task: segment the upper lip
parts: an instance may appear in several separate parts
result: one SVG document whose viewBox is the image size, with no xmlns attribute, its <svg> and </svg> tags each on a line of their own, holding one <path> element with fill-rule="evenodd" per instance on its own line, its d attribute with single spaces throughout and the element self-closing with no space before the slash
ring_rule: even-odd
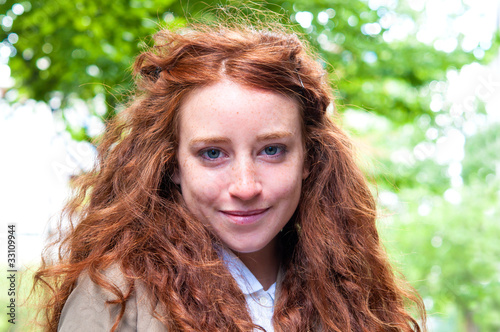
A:
<svg viewBox="0 0 500 332">
<path fill-rule="evenodd" d="M 264 212 L 269 209 L 267 208 L 262 208 L 264 209 L 243 210 L 222 210 L 223 213 L 232 215 L 237 216 L 247 216 L 256 215 Z"/>
</svg>

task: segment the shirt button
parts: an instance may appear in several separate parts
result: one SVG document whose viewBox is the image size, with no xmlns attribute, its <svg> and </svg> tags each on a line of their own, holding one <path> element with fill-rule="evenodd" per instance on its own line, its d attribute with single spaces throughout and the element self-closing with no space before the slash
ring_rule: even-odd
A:
<svg viewBox="0 0 500 332">
<path fill-rule="evenodd" d="M 261 305 L 265 306 L 269 306 L 270 305 L 269 300 L 266 296 L 261 296 L 258 301 Z"/>
</svg>

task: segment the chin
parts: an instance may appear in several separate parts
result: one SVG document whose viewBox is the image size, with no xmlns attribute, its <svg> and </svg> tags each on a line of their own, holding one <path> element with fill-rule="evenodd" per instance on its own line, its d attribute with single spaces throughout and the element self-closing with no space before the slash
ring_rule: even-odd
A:
<svg viewBox="0 0 500 332">
<path fill-rule="evenodd" d="M 233 241 L 233 243 L 229 242 L 225 242 L 225 245 L 234 252 L 240 253 L 243 254 L 248 254 L 258 252 L 262 250 L 266 247 L 266 243 L 258 243 L 255 241 L 250 240 L 245 242 L 241 241 L 237 242 Z"/>
<path fill-rule="evenodd" d="M 234 252 L 245 254 L 257 252 L 261 250 L 262 249 L 261 247 L 247 246 L 229 246 L 228 244 L 228 248 L 229 248 Z"/>
</svg>

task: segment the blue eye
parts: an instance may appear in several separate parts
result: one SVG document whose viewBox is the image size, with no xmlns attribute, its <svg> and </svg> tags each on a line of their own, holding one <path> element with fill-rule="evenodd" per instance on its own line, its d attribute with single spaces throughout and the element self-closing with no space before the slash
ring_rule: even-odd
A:
<svg viewBox="0 0 500 332">
<path fill-rule="evenodd" d="M 207 159 L 216 159 L 220 157 L 221 153 L 221 151 L 217 149 L 210 149 L 203 151 L 202 156 L 206 158 Z"/>
<path fill-rule="evenodd" d="M 264 153 L 267 155 L 275 155 L 280 153 L 281 151 L 282 153 L 283 148 L 278 146 L 269 146 L 265 148 L 264 149 Z"/>
</svg>

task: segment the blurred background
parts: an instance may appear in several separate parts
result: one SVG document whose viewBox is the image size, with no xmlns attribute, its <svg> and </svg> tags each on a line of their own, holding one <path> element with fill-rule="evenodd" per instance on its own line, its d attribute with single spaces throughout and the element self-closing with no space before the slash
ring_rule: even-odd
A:
<svg viewBox="0 0 500 332">
<path fill-rule="evenodd" d="M 259 19 L 267 9 L 279 13 L 320 52 L 320 61 L 328 72 L 336 94 L 336 109 L 358 150 L 360 162 L 372 182 L 380 209 L 379 227 L 384 243 L 395 266 L 422 295 L 429 315 L 429 331 L 500 331 L 500 106 L 500 0 L 315 0 L 244 2 L 245 8 L 239 9 L 241 2 L 231 2 L 233 9 L 221 10 L 220 1 L 126 0 L 105 1 L 91 0 L 0 0 L 0 233 L 1 247 L 0 266 L 7 272 L 7 225 L 15 222 L 17 229 L 17 265 L 24 277 L 21 288 L 29 288 L 29 271 L 39 264 L 41 251 L 70 190 L 68 182 L 73 176 L 89 169 L 95 161 L 95 140 L 104 131 L 106 121 L 120 111 L 132 85 L 130 69 L 136 55 L 151 43 L 151 35 L 160 27 L 186 25 L 185 17 L 215 19 L 219 12 Z M 23 321 L 28 308 L 18 308 L 17 325 L 9 324 L 2 311 L 0 331 L 30 331 Z M 0 298 L 3 308 L 8 302 L 6 277 L 0 272 Z"/>
</svg>

